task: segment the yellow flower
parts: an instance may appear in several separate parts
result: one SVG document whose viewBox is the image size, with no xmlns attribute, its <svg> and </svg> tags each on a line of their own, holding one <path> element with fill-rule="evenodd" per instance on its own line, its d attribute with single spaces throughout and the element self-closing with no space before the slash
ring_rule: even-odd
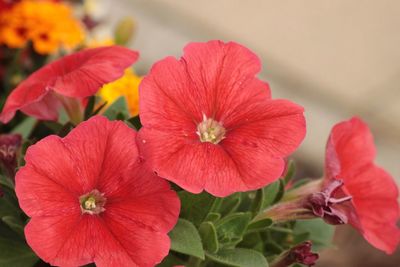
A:
<svg viewBox="0 0 400 267">
<path fill-rule="evenodd" d="M 101 98 L 109 104 L 113 103 L 116 100 L 123 95 L 125 97 L 128 105 L 129 111 L 131 116 L 135 116 L 139 114 L 139 94 L 138 89 L 142 78 L 135 74 L 132 68 L 125 69 L 125 74 L 119 79 L 111 83 L 104 85 L 100 90 L 98 94 Z"/>
<path fill-rule="evenodd" d="M 4 44 L 12 48 L 20 48 L 26 45 L 28 41 L 31 41 L 36 52 L 43 54 L 48 54 L 56 52 L 59 48 L 72 49 L 83 42 L 85 33 L 83 27 L 80 22 L 73 17 L 71 8 L 67 5 L 59 2 L 47 1 L 24 0 L 14 5 L 9 11 L 0 13 L 0 44 Z"/>
</svg>

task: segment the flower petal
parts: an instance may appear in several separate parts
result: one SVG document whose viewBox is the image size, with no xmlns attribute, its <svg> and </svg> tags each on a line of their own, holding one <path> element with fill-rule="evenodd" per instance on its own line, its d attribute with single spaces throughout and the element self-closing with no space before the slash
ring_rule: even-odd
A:
<svg viewBox="0 0 400 267">
<path fill-rule="evenodd" d="M 53 91 L 62 96 L 72 97 L 81 99 L 93 95 L 100 89 L 102 85 L 115 80 L 123 75 L 125 69 L 135 62 L 138 57 L 138 53 L 129 49 L 117 46 L 111 46 L 84 50 L 64 57 L 45 66 L 34 73 L 25 80 L 16 88 L 15 88 L 7 99 L 0 117 L 0 121 L 6 123 L 11 120 L 17 110 L 21 110 L 29 115 L 34 116 L 40 119 L 51 120 L 55 120 L 58 116 L 58 107 L 60 104 L 49 91 Z"/>
<path fill-rule="evenodd" d="M 119 266 L 123 267 L 138 266 L 151 267 L 162 261 L 163 258 L 168 254 L 170 246 L 170 239 L 166 233 L 156 232 L 151 229 L 132 220 L 121 214 L 115 214 L 109 215 L 105 214 L 103 217 L 103 225 L 107 232 L 104 229 L 99 238 L 94 261 L 98 267 Z"/>
<path fill-rule="evenodd" d="M 246 48 L 238 44 L 232 42 L 225 44 L 220 41 L 211 41 L 207 43 L 192 43 L 185 47 L 185 54 L 179 61 L 172 57 L 168 57 L 154 64 L 148 76 L 144 78 L 140 86 L 140 112 L 143 125 L 165 130 L 172 129 L 180 132 L 189 130 L 192 124 L 196 125 L 203 119 L 203 114 L 217 120 L 239 108 L 259 99 L 270 99 L 270 91 L 268 85 L 254 77 L 260 70 L 260 62 L 256 55 Z M 181 127 L 183 122 L 185 126 Z"/>
<path fill-rule="evenodd" d="M 86 179 L 82 179 L 83 177 L 76 165 L 72 155 L 69 149 L 65 144 L 62 138 L 52 135 L 41 140 L 34 145 L 29 147 L 25 156 L 26 166 L 32 169 L 40 176 L 52 183 L 57 184 L 62 187 L 71 194 L 79 197 L 79 196 L 83 194 L 86 187 L 90 186 L 90 184 Z M 16 182 L 18 187 L 18 178 L 23 183 L 28 179 L 23 174 L 29 174 L 29 171 L 24 172 L 26 173 L 21 174 L 17 173 Z"/>
<path fill-rule="evenodd" d="M 25 228 L 25 236 L 28 244 L 39 257 L 45 261 L 55 266 L 80 266 L 85 265 L 93 261 L 93 251 L 95 246 L 100 240 L 93 240 L 93 235 L 97 230 L 90 221 L 94 219 L 88 216 L 81 216 L 80 212 L 69 216 L 33 217 Z"/>
<path fill-rule="evenodd" d="M 176 223 L 179 216 L 180 207 L 180 203 L 179 199 L 174 191 L 170 189 L 169 183 L 155 175 L 148 167 L 142 163 L 137 163 L 127 171 L 119 182 L 118 189 L 108 194 L 109 200 L 107 204 L 107 212 L 114 214 L 119 214 L 146 226 L 158 232 L 168 233 Z"/>
<path fill-rule="evenodd" d="M 138 138 L 142 148 L 144 158 L 150 166 L 153 166 L 158 175 L 176 183 L 185 189 L 193 193 L 199 193 L 204 189 L 216 196 L 222 197 L 237 191 L 244 191 L 249 190 L 238 172 L 237 167 L 228 154 L 222 147 L 209 143 L 192 142 L 189 140 L 172 136 L 170 134 L 149 128 L 141 128 Z"/>
<path fill-rule="evenodd" d="M 398 199 L 399 194 L 397 186 L 392 177 L 384 170 L 371 163 L 363 168 L 356 174 L 347 173 L 342 174 L 345 187 L 349 194 L 353 197 L 352 201 L 357 213 L 360 225 L 356 222 L 350 221 L 353 226 L 359 229 L 366 239 L 373 245 L 389 254 L 393 253 L 400 241 L 400 229 L 396 226 L 400 217 Z"/>
<path fill-rule="evenodd" d="M 64 138 L 64 142 L 69 149 L 80 175 L 89 181 L 88 185 L 84 190 L 90 191 L 92 187 L 97 189 L 104 193 L 108 193 L 118 189 L 118 185 L 123 173 L 139 160 L 136 142 L 136 132 L 120 121 L 109 122 L 104 116 L 96 116 L 82 123 Z"/>
<path fill-rule="evenodd" d="M 328 176 L 332 178 L 340 174 L 341 171 L 345 171 L 349 169 L 355 169 L 361 166 L 369 163 L 373 161 L 376 153 L 373 137 L 367 125 L 360 119 L 354 116 L 351 120 L 346 121 L 336 124 L 333 128 L 329 137 L 326 150 L 326 171 Z"/>
<path fill-rule="evenodd" d="M 287 100 L 268 100 L 261 104 L 252 105 L 238 111 L 236 115 L 225 124 L 228 132 L 226 137 L 221 144 L 225 148 L 239 144 L 253 151 L 259 149 L 263 149 L 265 154 L 277 157 L 285 157 L 292 153 L 300 144 L 305 137 L 306 129 L 306 122 L 303 114 L 304 110 L 302 107 Z"/>
<path fill-rule="evenodd" d="M 66 215 L 73 214 L 80 211 L 78 195 L 70 192 L 61 184 L 56 180 L 45 175 L 38 173 L 32 165 L 28 164 L 19 170 L 16 177 L 16 193 L 18 197 L 20 208 L 29 216 L 47 216 Z"/>
</svg>

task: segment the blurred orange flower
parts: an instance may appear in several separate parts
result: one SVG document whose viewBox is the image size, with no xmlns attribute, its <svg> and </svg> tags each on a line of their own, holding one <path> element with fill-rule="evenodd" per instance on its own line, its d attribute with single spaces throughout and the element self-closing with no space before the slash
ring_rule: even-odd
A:
<svg viewBox="0 0 400 267">
<path fill-rule="evenodd" d="M 6 12 L 0 12 L 0 44 L 4 44 L 12 48 L 20 48 L 26 45 L 28 41 L 31 41 L 36 52 L 43 54 L 50 54 L 56 52 L 59 48 L 72 49 L 83 42 L 85 36 L 83 27 L 79 21 L 73 17 L 71 7 L 63 3 L 50 1 L 43 1 L 25 0 L 16 4 Z"/>
</svg>

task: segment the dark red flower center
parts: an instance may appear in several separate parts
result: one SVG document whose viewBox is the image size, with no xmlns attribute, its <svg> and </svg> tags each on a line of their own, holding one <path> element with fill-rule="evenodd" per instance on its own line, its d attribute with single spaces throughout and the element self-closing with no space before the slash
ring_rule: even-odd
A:
<svg viewBox="0 0 400 267">
<path fill-rule="evenodd" d="M 106 210 L 104 207 L 106 202 L 106 198 L 104 197 L 104 193 L 99 192 L 96 188 L 90 192 L 81 196 L 79 199 L 82 214 L 86 213 L 91 215 L 98 214 Z"/>
<path fill-rule="evenodd" d="M 341 224 L 345 224 L 348 222 L 348 218 L 344 211 L 337 205 L 345 202 L 349 201 L 353 198 L 350 196 L 345 196 L 338 198 L 333 197 L 336 192 L 343 186 L 343 181 L 338 179 L 332 179 L 332 181 L 327 185 L 323 191 L 316 193 L 311 194 L 308 199 L 308 202 L 313 213 L 317 216 L 323 218 L 327 222 L 334 225 Z"/>
<path fill-rule="evenodd" d="M 226 131 L 224 127 L 223 127 L 221 123 L 211 118 L 207 118 L 203 113 L 203 121 L 198 124 L 197 127 L 197 135 L 198 135 L 201 142 L 209 142 L 215 144 L 217 144 L 225 138 Z"/>
</svg>

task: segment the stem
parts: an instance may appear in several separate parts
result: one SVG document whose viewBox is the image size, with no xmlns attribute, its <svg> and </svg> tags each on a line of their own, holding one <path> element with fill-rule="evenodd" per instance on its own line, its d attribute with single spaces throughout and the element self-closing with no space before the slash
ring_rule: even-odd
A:
<svg viewBox="0 0 400 267">
<path fill-rule="evenodd" d="M 279 203 L 271 207 L 259 214 L 254 218 L 252 222 L 256 222 L 267 218 L 271 219 L 275 223 L 280 223 L 294 220 L 303 219 L 309 219 L 316 218 L 312 211 L 304 207 L 303 201 L 304 200 L 300 199 L 298 200 Z"/>
<path fill-rule="evenodd" d="M 290 201 L 297 199 L 302 198 L 305 196 L 321 191 L 323 179 L 317 179 L 319 180 L 312 181 L 308 183 L 297 188 L 293 188 L 293 189 L 287 191 L 281 201 L 281 202 L 285 202 Z"/>
</svg>

